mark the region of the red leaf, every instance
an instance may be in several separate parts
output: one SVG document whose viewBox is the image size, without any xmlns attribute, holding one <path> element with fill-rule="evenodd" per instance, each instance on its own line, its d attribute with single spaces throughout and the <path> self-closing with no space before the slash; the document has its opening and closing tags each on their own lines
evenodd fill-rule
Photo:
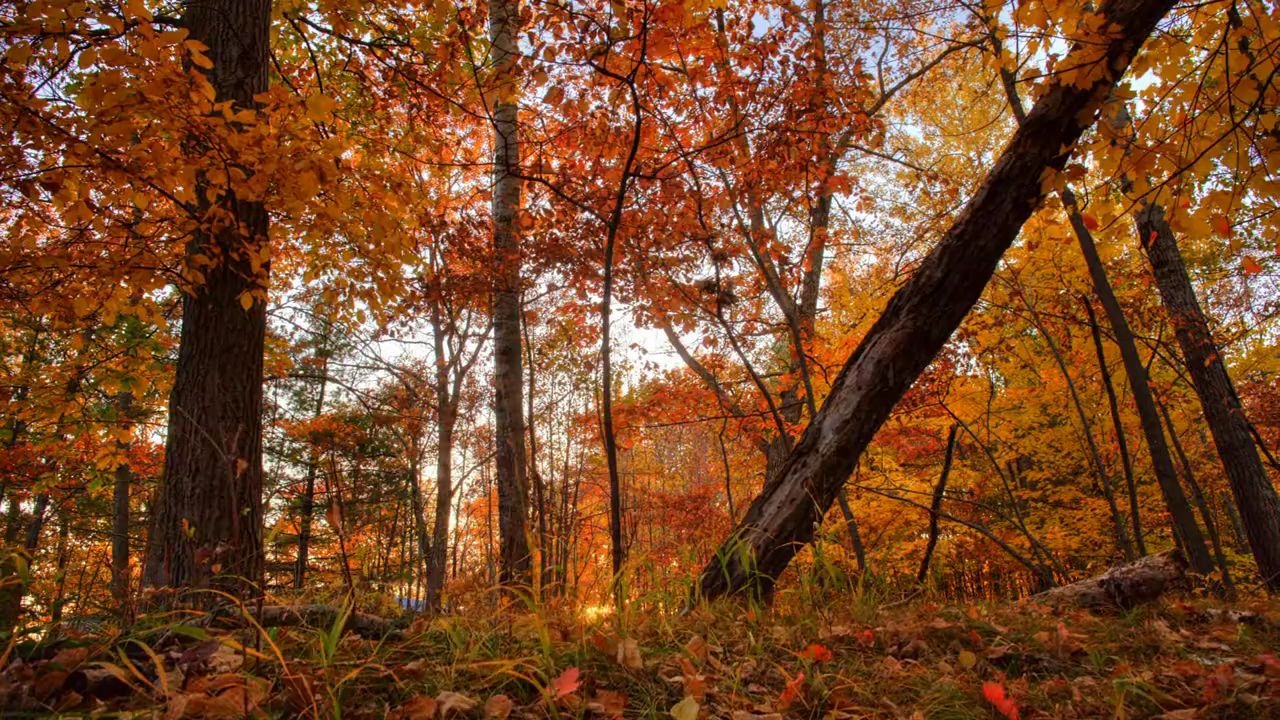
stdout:
<svg viewBox="0 0 1280 720">
<path fill-rule="evenodd" d="M 996 710 L 1010 720 L 1018 720 L 1019 716 L 1018 706 L 1014 700 L 1008 696 L 1003 683 L 996 681 L 989 681 L 983 683 L 983 696 Z"/>
<path fill-rule="evenodd" d="M 829 661 L 833 659 L 833 654 L 828 648 L 820 644 L 810 644 L 805 650 L 797 654 L 800 658 L 809 660 L 815 663 Z"/>
<path fill-rule="evenodd" d="M 558 699 L 573 693 L 581 686 L 580 671 L 577 666 L 568 668 L 551 682 L 551 687 L 554 692 L 553 699 Z"/>
<path fill-rule="evenodd" d="M 792 680 L 788 681 L 778 700 L 778 708 L 781 710 L 789 706 L 798 696 L 805 680 L 805 676 L 803 672 L 799 672 Z"/>
<path fill-rule="evenodd" d="M 1095 216 L 1087 213 L 1081 213 L 1081 219 L 1086 228 L 1092 231 L 1097 230 L 1100 225 Z"/>
</svg>

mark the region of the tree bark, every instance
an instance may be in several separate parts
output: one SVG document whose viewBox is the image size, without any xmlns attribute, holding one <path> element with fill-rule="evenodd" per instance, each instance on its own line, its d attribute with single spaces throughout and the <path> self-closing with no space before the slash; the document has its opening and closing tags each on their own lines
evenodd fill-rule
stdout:
<svg viewBox="0 0 1280 720">
<path fill-rule="evenodd" d="M 1188 486 L 1191 490 L 1191 496 L 1204 524 L 1212 546 L 1216 563 L 1221 573 L 1222 582 L 1228 598 L 1234 599 L 1236 593 L 1228 562 L 1223 549 L 1219 531 L 1207 501 L 1199 484 L 1194 475 L 1190 461 L 1179 440 L 1173 422 L 1166 406 L 1161 402 L 1158 407 L 1163 417 L 1170 441 L 1181 466 Z"/>
<path fill-rule="evenodd" d="M 437 403 L 437 457 L 436 468 L 437 496 L 431 546 L 427 555 L 426 606 L 434 611 L 440 611 L 448 553 L 449 522 L 453 494 L 452 463 L 453 441 L 457 410 L 457 398 L 450 384 L 450 369 L 452 365 L 447 357 L 446 340 L 438 298 L 432 308 L 431 320 L 435 355 L 435 387 Z"/>
<path fill-rule="evenodd" d="M 1092 237 L 1077 206 L 1075 195 L 1066 189 L 1061 196 L 1087 265 L 1095 291 L 1106 314 L 1121 356 L 1150 455 L 1155 476 L 1171 518 L 1174 530 L 1193 570 L 1203 574 L 1211 571 L 1213 566 L 1205 540 L 1196 522 L 1189 502 L 1180 484 L 1164 434 L 1146 368 L 1139 355 L 1133 335 L 1108 278 Z"/>
<path fill-rule="evenodd" d="M 492 91 L 492 121 L 494 128 L 494 179 L 492 206 L 496 278 L 493 303 L 496 466 L 497 473 L 500 583 L 516 587 L 529 586 L 531 558 L 527 535 L 528 498 L 523 411 L 523 376 L 520 328 L 520 244 L 516 221 L 521 203 L 522 184 L 518 174 L 520 160 L 518 110 L 517 36 L 520 28 L 518 0 L 489 0 L 489 36 L 492 44 L 491 60 L 495 68 L 495 86 Z"/>
<path fill-rule="evenodd" d="M 153 519 L 144 575 L 146 585 L 178 587 L 214 584 L 233 593 L 255 595 L 263 572 L 261 419 L 264 341 L 265 337 L 268 215 L 262 202 L 242 200 L 229 191 L 216 208 L 200 188 L 202 225 L 195 231 L 188 252 L 216 260 L 199 287 L 184 289 L 181 335 L 176 375 L 170 399 L 164 470 L 153 505 Z M 254 107 L 254 96 L 268 89 L 270 2 L 266 0 L 212 0 L 187 4 L 183 22 L 192 39 L 206 44 L 213 67 L 206 72 L 219 100 L 240 107 Z M 252 292 L 248 310 L 240 302 Z"/>
<path fill-rule="evenodd" d="M 21 617 L 21 606 L 27 590 L 27 582 L 23 575 L 6 567 L 0 583 L 0 635 L 8 633 L 15 629 Z M 13 549 L 12 552 L 22 552 L 28 565 L 28 573 L 33 562 L 43 528 L 49 500 L 48 493 L 40 492 L 35 500 L 32 516 L 27 527 L 22 549 Z M 6 559 L 5 566 L 11 565 L 13 561 Z"/>
<path fill-rule="evenodd" d="M 1138 492 L 1131 458 L 1116 393 L 1106 361 L 1105 349 L 1099 325 L 1091 301 L 1086 297 L 1082 298 L 1089 324 L 1103 386 L 1108 400 L 1108 405 L 1126 484 L 1132 527 L 1136 549 L 1140 556 L 1147 556 L 1147 552 L 1141 524 Z"/>
<path fill-rule="evenodd" d="M 1071 149 L 1139 47 L 1173 3 L 1169 0 L 1112 0 L 1101 4 L 1101 26 L 1111 29 L 1104 43 L 1073 48 L 1063 67 L 1092 67 L 1088 79 L 1049 87 L 1022 124 L 980 188 L 907 284 L 899 290 L 840 372 L 823 407 L 805 431 L 779 474 L 773 478 L 699 576 L 697 592 L 706 599 L 746 591 L 765 596 L 797 551 L 814 537 L 814 528 L 833 501 L 859 457 L 892 408 L 945 343 L 980 296 L 1001 257 L 1043 197 L 1045 182 L 1066 165 Z"/>
<path fill-rule="evenodd" d="M 1146 251 L 1160 295 L 1173 323 L 1185 364 L 1201 404 L 1209 428 L 1242 517 L 1248 539 L 1264 585 L 1272 593 L 1280 593 L 1280 501 L 1259 456 L 1249 425 L 1186 270 L 1174 235 L 1159 205 L 1151 202 L 1140 210 L 1136 224 L 1140 242 Z"/>
<path fill-rule="evenodd" d="M 953 424 L 949 432 L 946 447 L 943 466 L 939 480 L 934 491 L 930 508 L 930 517 L 928 537 L 925 549 L 917 575 L 917 583 L 923 583 L 926 579 L 934 550 L 938 539 L 939 529 L 939 516 L 952 464 L 957 435 L 959 428 L 958 424 Z"/>
<path fill-rule="evenodd" d="M 315 499 L 315 488 L 320 462 L 314 444 L 310 444 L 308 451 L 308 462 L 304 493 L 300 510 L 298 545 L 294 574 L 294 588 L 303 589 L 309 558 L 309 551 L 314 517 Z M 318 353 L 321 357 L 319 388 L 313 412 L 313 419 L 319 418 L 323 413 L 327 386 L 328 360 L 327 342 L 330 329 L 326 326 Z"/>
<path fill-rule="evenodd" d="M 1068 605 L 1096 610 L 1127 609 L 1156 599 L 1168 590 L 1186 587 L 1186 562 L 1176 550 L 1157 555 L 1149 556 L 1112 568 L 1102 575 L 1034 595 L 1031 600 L 1055 605 Z"/>
</svg>

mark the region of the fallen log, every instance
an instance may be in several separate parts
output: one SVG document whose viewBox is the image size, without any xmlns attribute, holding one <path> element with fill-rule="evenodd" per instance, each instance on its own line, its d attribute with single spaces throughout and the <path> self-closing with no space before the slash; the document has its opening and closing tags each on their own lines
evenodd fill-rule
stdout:
<svg viewBox="0 0 1280 720">
<path fill-rule="evenodd" d="M 1098 576 L 1048 590 L 1032 596 L 1032 601 L 1056 605 L 1069 605 L 1094 610 L 1126 609 L 1155 600 L 1167 591 L 1188 588 L 1187 563 L 1179 551 L 1171 550 L 1166 552 L 1141 558 L 1132 562 L 1116 566 Z"/>
<path fill-rule="evenodd" d="M 219 614 L 214 623 L 224 627 L 243 627 L 248 625 L 247 617 L 252 617 L 255 622 L 263 627 L 306 627 L 327 630 L 333 626 L 344 612 L 344 608 L 323 604 L 301 605 L 269 605 L 258 608 L 247 606 L 237 615 Z M 350 632 L 367 639 L 399 639 L 401 635 L 401 625 L 395 621 L 362 612 L 352 611 L 347 613 L 342 632 Z"/>
</svg>

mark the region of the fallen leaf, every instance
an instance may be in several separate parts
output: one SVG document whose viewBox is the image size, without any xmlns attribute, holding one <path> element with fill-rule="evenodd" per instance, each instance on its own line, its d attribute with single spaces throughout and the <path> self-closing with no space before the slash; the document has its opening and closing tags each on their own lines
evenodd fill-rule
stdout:
<svg viewBox="0 0 1280 720">
<path fill-rule="evenodd" d="M 965 670 L 970 670 L 977 664 L 977 658 L 976 654 L 968 650 L 962 650 L 958 653 L 957 662 L 960 667 Z"/>
<path fill-rule="evenodd" d="M 436 699 L 425 695 L 419 695 L 409 700 L 401 706 L 390 711 L 387 716 L 388 720 L 432 720 L 435 716 L 439 704 Z"/>
<path fill-rule="evenodd" d="M 577 690 L 581 686 L 580 671 L 576 666 L 565 669 L 561 674 L 551 681 L 550 687 L 553 691 L 553 699 L 558 699 L 570 694 Z"/>
<path fill-rule="evenodd" d="M 606 690 L 598 690 L 592 698 L 587 702 L 587 709 L 592 712 L 610 718 L 622 718 L 626 707 L 627 696 L 621 692 Z"/>
<path fill-rule="evenodd" d="M 489 719 L 496 720 L 505 720 L 509 716 L 513 709 L 514 703 L 509 697 L 504 694 L 492 695 L 485 703 L 484 708 L 484 716 Z"/>
<path fill-rule="evenodd" d="M 1019 711 L 1016 702 L 1008 696 L 1004 684 L 996 681 L 986 681 L 982 686 L 983 697 L 1000 713 L 1010 720 L 1019 720 Z"/>
<path fill-rule="evenodd" d="M 832 660 L 833 656 L 832 652 L 825 646 L 820 644 L 811 644 L 804 650 L 797 654 L 800 658 L 808 660 L 812 662 L 818 663 Z"/>
<path fill-rule="evenodd" d="M 634 638 L 625 638 L 618 642 L 616 658 L 620 664 L 629 669 L 638 670 L 643 668 L 643 663 L 640 653 L 638 643 Z"/>
<path fill-rule="evenodd" d="M 805 675 L 803 672 L 799 672 L 796 676 L 788 681 L 779 696 L 778 705 L 779 709 L 786 709 L 798 696 L 803 686 Z"/>
<path fill-rule="evenodd" d="M 670 709 L 670 715 L 676 720 L 696 720 L 699 710 L 699 704 L 694 698 L 687 696 Z"/>
<path fill-rule="evenodd" d="M 465 713 L 475 708 L 479 702 L 471 698 L 459 693 L 451 691 L 442 691 L 436 696 L 440 717 L 447 720 L 452 715 Z"/>
</svg>

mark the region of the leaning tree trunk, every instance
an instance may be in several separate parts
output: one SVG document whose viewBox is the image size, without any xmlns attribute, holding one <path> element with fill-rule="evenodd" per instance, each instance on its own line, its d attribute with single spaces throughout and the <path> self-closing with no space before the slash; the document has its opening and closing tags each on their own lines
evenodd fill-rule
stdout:
<svg viewBox="0 0 1280 720">
<path fill-rule="evenodd" d="M 1187 370 L 1200 401 L 1216 447 L 1241 514 L 1250 545 L 1264 584 L 1271 593 L 1280 593 L 1280 501 L 1259 456 L 1249 425 L 1186 270 L 1173 233 L 1159 205 L 1150 203 L 1139 212 L 1136 223 L 1140 241 L 1147 253 L 1161 298 L 1172 320 Z"/>
<path fill-rule="evenodd" d="M 147 585 L 175 587 L 205 585 L 216 575 L 223 577 L 214 584 L 233 592 L 254 593 L 263 572 L 261 418 L 264 343 L 266 323 L 265 291 L 268 215 L 262 202 L 242 200 L 229 190 L 215 207 L 203 189 L 199 190 L 201 223 L 188 246 L 190 255 L 213 259 L 217 264 L 204 270 L 204 282 L 184 291 L 181 335 L 176 375 L 170 399 L 164 470 L 153 505 L 153 520 L 143 579 Z M 192 39 L 206 44 L 213 67 L 206 72 L 219 101 L 250 109 L 255 105 L 254 96 L 268 89 L 270 2 L 266 0 L 210 0 L 188 4 L 183 21 Z M 252 298 L 247 310 L 241 300 Z"/>
<path fill-rule="evenodd" d="M 500 582 L 518 586 L 529 584 L 531 558 L 526 531 L 528 505 L 522 396 L 523 392 L 520 323 L 520 249 L 516 221 L 521 202 L 521 181 L 515 171 L 521 161 L 518 137 L 518 107 L 517 36 L 520 24 L 518 0 L 489 0 L 489 30 L 496 81 L 492 91 L 492 120 L 495 134 L 492 206 L 496 281 L 493 298 L 496 460 L 499 508 Z"/>
<path fill-rule="evenodd" d="M 1101 4 L 1101 26 L 1111 29 L 1107 38 L 1074 49 L 1062 66 L 1093 68 L 1073 83 L 1055 83 L 1041 96 L 975 195 L 909 281 L 896 294 L 836 378 L 823 408 L 810 424 L 778 475 L 773 477 L 730 536 L 701 572 L 697 590 L 706 599 L 742 591 L 767 594 L 798 549 L 813 539 L 815 529 L 868 443 L 894 406 L 945 343 L 980 296 L 1001 257 L 1044 196 L 1048 179 L 1065 166 L 1073 146 L 1141 44 L 1172 5 L 1171 0 L 1112 0 Z"/>
<path fill-rule="evenodd" d="M 1180 541 L 1192 569 L 1204 575 L 1212 571 L 1213 563 L 1202 533 L 1195 520 L 1189 501 L 1179 482 L 1149 382 L 1147 370 L 1139 355 L 1134 337 L 1107 276 L 1092 236 L 1079 210 L 1074 194 L 1067 190 L 1062 193 L 1062 199 L 1086 262 L 1095 291 L 1107 317 L 1125 369 L 1151 459 L 1153 470 L 1170 516 L 1174 531 Z"/>
</svg>

